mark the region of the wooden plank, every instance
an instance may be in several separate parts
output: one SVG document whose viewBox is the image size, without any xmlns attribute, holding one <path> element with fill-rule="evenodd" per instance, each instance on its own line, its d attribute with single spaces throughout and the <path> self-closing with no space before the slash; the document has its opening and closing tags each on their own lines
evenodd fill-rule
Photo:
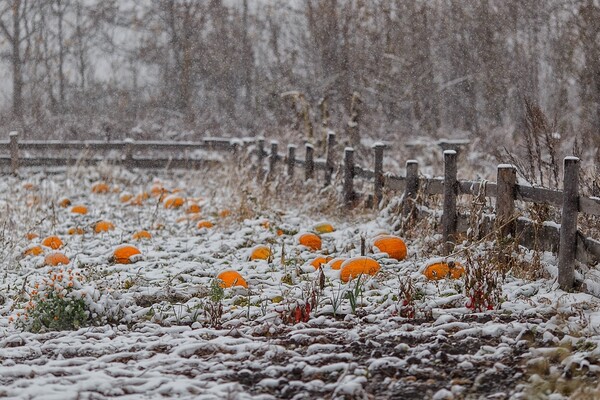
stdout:
<svg viewBox="0 0 600 400">
<path fill-rule="evenodd" d="M 361 178 L 366 180 L 370 180 L 374 179 L 374 171 L 369 169 L 367 169 L 357 165 L 355 165 L 354 168 L 354 176 L 358 178 Z"/>
<path fill-rule="evenodd" d="M 406 179 L 405 177 L 388 174 L 384 174 L 385 183 L 385 187 L 391 190 L 404 190 L 404 189 L 406 185 Z"/>
<path fill-rule="evenodd" d="M 457 177 L 457 152 L 453 150 L 446 150 L 444 153 L 444 192 L 442 222 L 442 240 L 444 248 L 444 254 L 447 255 L 451 253 L 454 247 L 455 241 L 457 222 L 457 196 L 458 192 Z"/>
<path fill-rule="evenodd" d="M 347 147 L 344 152 L 344 180 L 343 184 L 344 202 L 346 206 L 350 206 L 355 198 L 354 187 L 353 181 L 355 172 L 354 157 L 354 149 Z"/>
<path fill-rule="evenodd" d="M 327 163 L 326 159 L 318 158 L 320 159 L 317 159 L 313 160 L 315 170 L 323 171 L 327 171 Z"/>
<path fill-rule="evenodd" d="M 331 184 L 333 172 L 334 172 L 335 166 L 334 154 L 336 141 L 336 135 L 334 131 L 329 131 L 327 137 L 327 143 L 325 159 L 325 187 Z"/>
<path fill-rule="evenodd" d="M 444 194 L 444 182 L 443 178 L 424 178 L 420 180 L 420 185 L 423 189 L 424 193 L 432 195 L 440 194 Z"/>
<path fill-rule="evenodd" d="M 556 206 L 561 206 L 563 199 L 563 195 L 562 191 L 550 189 L 534 187 L 526 185 L 521 185 L 517 184 L 515 188 L 516 192 L 516 199 L 522 201 L 538 203 L 545 203 Z"/>
<path fill-rule="evenodd" d="M 407 218 L 415 209 L 415 201 L 419 190 L 418 161 L 414 160 L 408 160 L 406 163 L 406 181 L 404 194 L 402 208 L 402 215 Z"/>
<path fill-rule="evenodd" d="M 589 198 L 587 197 L 579 197 L 579 211 L 586 214 L 592 215 L 596 215 L 600 216 L 600 198 L 594 197 Z"/>
<path fill-rule="evenodd" d="M 385 144 L 378 142 L 373 145 L 374 157 L 373 190 L 373 197 L 374 201 L 373 205 L 377 208 L 382 198 L 383 188 L 384 183 L 383 170 L 383 161 Z"/>
<path fill-rule="evenodd" d="M 484 195 L 487 197 L 496 197 L 497 193 L 497 184 L 493 182 L 472 181 L 466 180 L 462 180 L 458 182 L 459 188 L 459 193 L 469 195 L 476 195 L 480 192 L 482 185 L 485 191 Z"/>
<path fill-rule="evenodd" d="M 563 201 L 561 218 L 560 239 L 558 263 L 558 282 L 561 289 L 568 291 L 572 289 L 575 278 L 574 278 L 577 243 L 577 222 L 579 202 L 579 159 L 575 157 L 567 157 L 564 159 L 563 196 Z"/>
<path fill-rule="evenodd" d="M 276 141 L 272 141 L 271 144 L 271 149 L 269 157 L 269 175 L 272 179 L 276 171 L 276 166 L 278 159 L 278 142 Z"/>
<path fill-rule="evenodd" d="M 9 134 L 10 140 L 10 144 L 11 166 L 11 172 L 16 175 L 19 165 L 19 149 L 18 136 L 18 132 L 14 131 Z"/>
<path fill-rule="evenodd" d="M 517 173 L 517 169 L 512 165 L 502 164 L 497 167 L 497 181 L 496 214 L 496 229 L 498 229 L 501 236 L 514 235 L 515 201 L 515 188 Z"/>
<path fill-rule="evenodd" d="M 288 153 L 286 161 L 287 165 L 287 176 L 293 179 L 296 162 L 295 153 L 296 155 L 296 146 L 290 144 L 289 146 L 288 144 Z"/>
</svg>

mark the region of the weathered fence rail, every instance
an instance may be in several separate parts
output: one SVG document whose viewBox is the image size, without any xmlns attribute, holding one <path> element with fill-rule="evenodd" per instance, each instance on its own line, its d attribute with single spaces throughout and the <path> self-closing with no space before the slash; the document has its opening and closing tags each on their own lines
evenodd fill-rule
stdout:
<svg viewBox="0 0 600 400">
<path fill-rule="evenodd" d="M 559 265 L 558 282 L 563 289 L 570 290 L 575 283 L 575 260 L 591 265 L 600 263 L 600 241 L 582 235 L 577 229 L 577 217 L 579 213 L 600 216 L 600 198 L 579 196 L 578 183 L 579 160 L 573 157 L 565 158 L 565 190 L 555 190 L 516 183 L 516 168 L 511 165 L 498 165 L 497 182 L 458 180 L 457 152 L 464 143 L 445 142 L 440 144 L 444 154 L 444 175 L 441 179 L 419 176 L 418 161 L 410 160 L 406 162 L 406 177 L 383 172 L 383 162 L 386 145 L 377 142 L 373 147 L 373 170 L 356 164 L 353 148 L 345 148 L 342 159 L 336 162 L 336 145 L 335 134 L 329 132 L 323 158 L 316 158 L 314 146 L 305 144 L 304 159 L 297 156 L 297 145 L 288 145 L 286 154 L 280 154 L 278 142 L 270 142 L 270 150 L 265 151 L 265 138 L 239 139 L 206 138 L 198 142 L 122 141 L 109 142 L 95 141 L 18 141 L 18 135 L 11 132 L 9 141 L 0 141 L 0 153 L 6 150 L 11 156 L 0 157 L 0 165 L 9 165 L 14 173 L 21 166 L 57 166 L 81 163 L 92 164 L 101 161 L 102 157 L 77 158 L 72 156 L 60 157 L 20 157 L 21 152 L 44 151 L 44 154 L 66 150 L 87 151 L 91 153 L 113 151 L 120 155 L 112 161 L 136 168 L 200 168 L 216 162 L 189 157 L 196 150 L 225 151 L 237 155 L 241 150 L 255 157 L 258 178 L 271 177 L 278 173 L 279 164 L 285 165 L 287 177 L 294 177 L 296 168 L 304 168 L 304 180 L 314 179 L 318 173 L 323 173 L 325 186 L 331 184 L 335 171 L 341 176 L 343 200 L 346 206 L 352 206 L 361 195 L 355 191 L 354 179 L 362 179 L 374 186 L 370 197 L 377 206 L 383 195 L 383 190 L 403 192 L 403 213 L 407 215 L 419 192 L 429 195 L 443 195 L 442 240 L 447 254 L 452 251 L 457 235 L 470 229 L 469 217 L 457 212 L 457 198 L 461 195 L 482 196 L 495 199 L 495 216 L 486 216 L 478 221 L 480 234 L 484 235 L 494 231 L 517 238 L 525 247 L 558 253 Z M 560 223 L 549 221 L 540 225 L 518 215 L 514 201 L 549 204 L 563 209 Z M 137 155 L 153 151 L 163 153 L 179 153 L 166 158 L 142 158 Z"/>
</svg>

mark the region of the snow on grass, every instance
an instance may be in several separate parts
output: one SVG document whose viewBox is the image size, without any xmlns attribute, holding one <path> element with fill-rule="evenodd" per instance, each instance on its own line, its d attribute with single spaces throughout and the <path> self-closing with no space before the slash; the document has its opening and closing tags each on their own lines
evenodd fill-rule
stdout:
<svg viewBox="0 0 600 400">
<path fill-rule="evenodd" d="M 592 364 L 599 359 L 598 300 L 586 294 L 566 294 L 556 289 L 551 279 L 528 281 L 509 274 L 501 283 L 501 301 L 491 310 L 475 314 L 469 307 L 463 279 L 427 281 L 420 271 L 437 256 L 431 253 L 433 234 L 425 232 L 408 240 L 408 258 L 399 262 L 382 253 L 369 253 L 382 265 L 379 274 L 343 285 L 336 270 L 316 270 L 307 264 L 318 254 L 348 257 L 360 255 L 361 236 L 370 242 L 377 233 L 392 231 L 387 217 L 369 213 L 328 216 L 298 202 L 254 199 L 254 193 L 236 191 L 235 183 L 195 174 L 161 173 L 159 182 L 169 189 L 181 188 L 183 197 L 199 199 L 202 217 L 213 221 L 215 227 L 199 229 L 191 218 L 177 223 L 185 209 L 165 209 L 159 198 L 150 197 L 141 207 L 120 203 L 119 192 L 125 190 L 133 194 L 149 191 L 156 177 L 112 168 L 100 168 L 48 175 L 32 171 L 22 178 L 0 177 L 5 212 L 0 217 L 3 223 L 0 331 L 0 396 L 19 398 L 241 398 L 361 398 L 370 396 L 388 398 L 460 398 L 467 393 L 484 396 L 527 398 L 542 384 L 547 393 L 569 394 L 578 389 L 557 384 L 561 374 L 570 374 L 580 386 L 592 386 L 599 372 Z M 59 322 L 70 317 L 71 330 L 52 330 L 31 323 L 47 292 L 56 294 L 56 302 L 83 299 L 85 319 L 64 304 Z M 44 267 L 44 256 L 22 256 L 24 250 L 51 234 L 59 235 L 66 244 L 61 250 L 72 260 L 68 266 Z M 309 231 L 324 220 L 332 223 L 336 231 L 322 234 L 323 249 L 316 253 L 298 244 L 298 232 Z M 116 264 L 111 259 L 114 249 L 125 242 L 137 246 L 143 255 L 133 264 Z M 236 270 L 248 281 L 248 287 L 220 288 L 215 276 L 223 270 Z M 76 215 L 55 203 L 63 196 L 89 207 L 89 215 Z M 107 194 L 90 194 L 90 183 L 103 179 L 119 189 Z M 268 245 L 272 253 L 269 260 L 249 260 L 249 251 L 256 245 Z M 405 316 L 404 294 L 398 288 L 410 278 L 412 315 Z M 116 230 L 93 234 L 93 224 L 101 218 L 113 222 Z M 152 239 L 132 241 L 132 234 L 142 228 L 152 232 Z M 541 258 L 546 271 L 555 269 L 555 258 L 547 254 Z M 490 245 L 475 243 L 469 252 L 484 256 Z M 83 227 L 85 235 L 67 235 L 69 227 Z M 34 232 L 40 236 L 29 242 L 24 234 Z M 548 368 L 533 360 L 541 357 L 548 360 Z M 225 209 L 232 211 L 230 216 L 218 216 Z M 356 294 L 353 307 L 348 292 Z"/>
</svg>

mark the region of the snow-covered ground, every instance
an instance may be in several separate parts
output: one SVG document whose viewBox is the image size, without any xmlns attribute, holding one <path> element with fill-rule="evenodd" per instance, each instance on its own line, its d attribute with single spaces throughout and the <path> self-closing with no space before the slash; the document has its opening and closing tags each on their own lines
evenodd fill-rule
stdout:
<svg viewBox="0 0 600 400">
<path fill-rule="evenodd" d="M 1 176 L 2 262 L 0 313 L 0 397 L 52 399 L 154 398 L 235 399 L 327 398 L 468 399 L 473 398 L 560 399 L 585 390 L 594 399 L 599 374 L 600 302 L 590 295 L 561 293 L 551 276 L 557 260 L 548 253 L 540 257 L 547 277 L 529 281 L 512 273 L 484 282 L 494 302 L 487 310 L 475 313 L 464 283 L 473 276 L 429 282 L 421 271 L 435 259 L 434 249 L 439 237 L 429 231 L 406 238 L 409 256 L 400 262 L 372 249 L 370 243 L 379 233 L 393 233 L 388 216 L 371 213 L 315 213 L 297 203 L 267 207 L 251 193 L 225 187 L 222 177 L 205 174 L 126 172 L 110 166 L 48 175 L 29 171 L 20 178 Z M 91 325 L 66 331 L 47 331 L 32 324 L 47 294 L 74 301 L 64 315 L 74 316 L 73 306 L 82 304 Z M 320 271 L 307 264 L 319 254 L 346 257 L 361 255 L 361 238 L 365 238 L 366 250 L 382 267 L 377 274 L 342 284 L 339 271 L 324 266 Z M 167 210 L 159 199 L 151 196 L 139 206 L 121 202 L 122 193 L 149 192 L 158 184 L 201 206 L 199 217 L 185 213 L 185 207 Z M 22 254 L 53 233 L 65 242 L 60 250 L 71 259 L 67 266 L 44 266 L 48 248 L 40 256 Z M 323 249 L 314 252 L 298 244 L 298 236 L 326 218 L 336 231 L 320 234 Z M 127 242 L 142 251 L 132 264 L 116 264 L 112 259 L 114 249 Z M 220 289 L 215 278 L 223 270 L 237 270 L 249 286 Z M 88 215 L 75 214 L 57 203 L 64 198 L 88 206 Z M 266 244 L 273 254 L 269 260 L 248 260 L 253 247 Z M 484 243 L 470 247 L 469 258 L 483 260 L 491 245 Z M 116 226 L 111 232 L 93 233 L 97 220 L 108 220 Z M 90 193 L 93 182 L 108 181 L 110 193 Z M 147 229 L 153 238 L 137 241 L 132 239 L 133 232 Z M 213 222 L 213 228 L 196 228 L 197 217 Z M 68 235 L 69 228 L 82 227 L 84 235 Z M 467 266 L 469 262 L 458 254 L 455 260 Z M 37 233 L 38 238 L 26 239 L 26 233 Z M 534 257 L 525 251 L 519 257 Z M 277 190 L 292 191 L 280 185 Z"/>
</svg>

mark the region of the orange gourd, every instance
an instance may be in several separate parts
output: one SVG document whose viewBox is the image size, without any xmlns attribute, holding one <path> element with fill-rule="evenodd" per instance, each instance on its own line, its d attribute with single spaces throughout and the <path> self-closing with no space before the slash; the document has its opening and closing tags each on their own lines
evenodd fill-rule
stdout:
<svg viewBox="0 0 600 400">
<path fill-rule="evenodd" d="M 252 250 L 250 256 L 250 260 L 268 260 L 271 255 L 271 251 L 269 247 L 265 245 L 256 245 Z"/>
<path fill-rule="evenodd" d="M 465 269 L 461 264 L 457 262 L 450 261 L 448 262 L 436 262 L 429 265 L 423 270 L 423 274 L 427 277 L 428 280 L 437 280 L 450 278 L 453 279 L 458 279 L 465 273 Z"/>
<path fill-rule="evenodd" d="M 29 240 L 32 240 L 38 237 L 39 237 L 39 235 L 35 233 L 34 233 L 31 232 L 26 234 L 26 238 Z"/>
<path fill-rule="evenodd" d="M 361 275 L 375 275 L 380 269 L 379 263 L 375 260 L 369 257 L 361 256 L 357 256 L 349 259 L 342 263 L 340 274 L 340 278 L 342 282 L 348 282 L 357 277 Z"/>
<path fill-rule="evenodd" d="M 119 197 L 119 198 L 122 203 L 126 203 L 133 199 L 133 194 L 127 192 L 123 192 Z"/>
<path fill-rule="evenodd" d="M 314 251 L 319 250 L 320 250 L 322 246 L 322 242 L 320 237 L 317 235 L 313 233 L 303 233 L 298 237 L 299 244 L 305 246 Z"/>
<path fill-rule="evenodd" d="M 62 253 L 60 252 L 53 252 L 48 254 L 47 254 L 44 260 L 44 264 L 46 265 L 55 266 L 60 265 L 58 264 L 68 265 L 70 262 L 69 258 Z"/>
<path fill-rule="evenodd" d="M 318 269 L 319 269 L 324 265 L 328 263 L 328 262 L 334 258 L 327 256 L 318 256 L 310 262 L 310 265 L 314 267 L 316 271 Z"/>
<path fill-rule="evenodd" d="M 248 289 L 248 285 L 245 279 L 236 271 L 231 270 L 227 270 L 222 272 L 218 274 L 217 278 L 219 281 L 219 285 L 223 288 L 229 288 L 235 286 L 240 286 Z"/>
<path fill-rule="evenodd" d="M 190 214 L 194 214 L 202 212 L 201 211 L 201 207 L 196 203 L 190 203 L 186 210 L 186 213 Z"/>
<path fill-rule="evenodd" d="M 145 230 L 141 230 L 136 232 L 132 235 L 132 238 L 135 240 L 151 239 L 152 238 L 152 234 L 149 232 Z"/>
<path fill-rule="evenodd" d="M 95 233 L 99 233 L 106 232 L 116 229 L 115 228 L 114 224 L 108 221 L 102 220 L 103 221 L 98 221 L 95 225 L 94 229 Z"/>
<path fill-rule="evenodd" d="M 43 240 L 41 244 L 44 246 L 49 247 L 55 250 L 60 249 L 63 245 L 63 243 L 61 239 L 57 236 L 52 235 L 45 238 Z"/>
<path fill-rule="evenodd" d="M 37 256 L 43 254 L 43 250 L 41 246 L 37 245 L 30 247 L 24 251 L 23 256 Z"/>
<path fill-rule="evenodd" d="M 114 251 L 113 255 L 113 259 L 115 263 L 124 264 L 131 264 L 131 257 L 141 254 L 140 250 L 134 246 L 126 244 L 117 247 Z"/>
<path fill-rule="evenodd" d="M 207 220 L 202 220 L 198 222 L 197 227 L 197 228 L 201 229 L 202 228 L 211 228 L 213 227 L 213 223 Z"/>
<path fill-rule="evenodd" d="M 63 208 L 66 208 L 70 206 L 71 204 L 71 200 L 67 198 L 63 198 L 58 201 L 58 205 Z"/>
<path fill-rule="evenodd" d="M 82 205 L 76 205 L 71 208 L 71 212 L 76 214 L 85 215 L 88 213 L 88 210 L 86 206 Z"/>
<path fill-rule="evenodd" d="M 335 231 L 335 228 L 330 223 L 326 222 L 317 223 L 314 227 L 315 232 L 320 233 L 318 234 L 330 233 Z"/>
<path fill-rule="evenodd" d="M 157 183 L 156 183 L 151 187 L 150 192 L 153 197 L 158 197 L 168 192 L 161 184 Z"/>
<path fill-rule="evenodd" d="M 69 229 L 68 232 L 69 235 L 82 235 L 86 232 L 80 227 L 73 227 Z"/>
<path fill-rule="evenodd" d="M 109 185 L 104 182 L 97 182 L 92 185 L 91 189 L 92 193 L 99 194 L 105 194 L 110 192 L 110 188 Z"/>
<path fill-rule="evenodd" d="M 338 257 L 330 260 L 327 264 L 328 267 L 334 270 L 338 270 L 340 269 L 342 264 L 346 261 L 346 258 Z"/>
<path fill-rule="evenodd" d="M 175 208 L 179 208 L 183 206 L 185 202 L 183 198 L 179 196 L 173 195 L 169 195 L 164 199 L 163 204 L 165 208 L 170 209 Z"/>
<path fill-rule="evenodd" d="M 221 210 L 218 214 L 221 218 L 225 218 L 231 215 L 231 211 L 228 209 L 223 209 L 225 210 Z"/>
<path fill-rule="evenodd" d="M 406 257 L 407 253 L 407 249 L 405 244 L 403 240 L 396 236 L 390 235 L 381 235 L 374 238 L 373 246 L 381 252 L 387 253 L 391 258 L 398 260 L 402 260 Z"/>
</svg>

